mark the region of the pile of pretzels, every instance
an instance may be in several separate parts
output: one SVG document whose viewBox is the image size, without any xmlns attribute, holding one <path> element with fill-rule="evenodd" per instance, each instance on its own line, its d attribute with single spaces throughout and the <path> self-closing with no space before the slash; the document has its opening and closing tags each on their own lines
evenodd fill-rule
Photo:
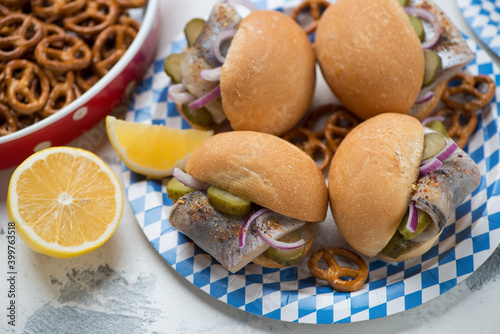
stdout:
<svg viewBox="0 0 500 334">
<path fill-rule="evenodd" d="M 137 34 L 141 24 L 129 16 L 128 9 L 141 7 L 145 5 L 146 0 L 0 0 L 0 136 L 11 134 L 55 113 L 76 99 L 90 88 L 114 66 L 130 46 Z"/>
</svg>

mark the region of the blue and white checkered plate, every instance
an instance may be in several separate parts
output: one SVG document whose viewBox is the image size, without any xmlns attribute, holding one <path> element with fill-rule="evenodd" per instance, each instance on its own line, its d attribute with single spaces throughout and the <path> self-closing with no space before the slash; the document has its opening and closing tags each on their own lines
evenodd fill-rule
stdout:
<svg viewBox="0 0 500 334">
<path fill-rule="evenodd" d="M 472 30 L 481 41 L 493 52 L 497 55 L 500 55 L 500 0 L 458 0 L 457 4 L 464 18 Z"/>
<path fill-rule="evenodd" d="M 334 292 L 326 282 L 317 280 L 309 273 L 305 259 L 300 266 L 281 269 L 266 269 L 252 263 L 235 274 L 229 272 L 188 238 L 169 226 L 168 217 L 172 202 L 166 195 L 166 181 L 153 180 L 137 174 L 123 167 L 123 174 L 128 198 L 141 228 L 152 245 L 170 265 L 196 287 L 210 294 L 221 301 L 251 313 L 285 321 L 322 324 L 329 323 L 347 323 L 383 317 L 416 307 L 448 291 L 472 273 L 489 257 L 500 242 L 500 203 L 499 160 L 498 107 L 497 103 L 499 90 L 490 106 L 478 113 L 478 126 L 465 149 L 477 163 L 481 171 L 482 181 L 477 190 L 458 208 L 440 237 L 439 242 L 420 258 L 402 263 L 387 263 L 375 258 L 365 258 L 369 267 L 369 277 L 362 289 L 352 293 Z M 161 57 L 150 67 L 138 89 L 126 117 L 128 121 L 158 124 L 179 128 L 189 128 L 188 124 L 180 117 L 173 103 L 167 102 L 167 92 L 170 81 L 163 71 L 163 60 L 165 55 L 182 52 L 187 44 L 183 37 L 174 41 L 167 50 L 160 50 Z M 500 81 L 500 72 L 486 53 L 473 40 L 468 39 L 469 46 L 476 53 L 476 59 L 468 65 L 466 71 L 471 75 L 484 74 L 490 75 L 498 85 Z M 316 225 L 317 231 L 312 250 L 335 246 L 346 246 L 329 213 L 326 221 Z M 291 0 L 257 1 L 259 8 L 290 8 Z"/>
</svg>

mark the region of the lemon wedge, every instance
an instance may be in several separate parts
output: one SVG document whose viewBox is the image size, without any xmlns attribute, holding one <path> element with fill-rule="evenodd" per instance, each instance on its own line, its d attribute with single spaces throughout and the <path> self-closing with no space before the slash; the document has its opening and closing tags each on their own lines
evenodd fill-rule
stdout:
<svg viewBox="0 0 500 334">
<path fill-rule="evenodd" d="M 7 201 L 8 218 L 15 223 L 16 231 L 20 238 L 33 250 L 46 255 L 63 258 L 85 254 L 103 245 L 111 236 L 119 224 L 123 209 L 123 195 L 122 188 L 115 174 L 99 157 L 92 153 L 78 148 L 62 147 L 52 147 L 33 154 L 28 158 L 14 171 L 9 184 Z"/>
<path fill-rule="evenodd" d="M 178 129 L 160 125 L 155 125 L 130 122 L 118 119 L 112 116 L 106 116 L 106 127 L 109 139 L 116 152 L 125 165 L 134 172 L 154 178 L 161 178 L 171 176 L 174 168 L 179 168 L 183 169 L 190 155 L 202 142 L 213 134 L 213 131 L 209 131 L 190 129 Z"/>
</svg>

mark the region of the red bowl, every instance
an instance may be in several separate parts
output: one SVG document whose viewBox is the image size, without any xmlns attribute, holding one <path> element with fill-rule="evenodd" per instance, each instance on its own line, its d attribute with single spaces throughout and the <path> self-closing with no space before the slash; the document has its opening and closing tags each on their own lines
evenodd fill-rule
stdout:
<svg viewBox="0 0 500 334">
<path fill-rule="evenodd" d="M 94 126 L 108 114 L 118 107 L 134 92 L 136 85 L 141 79 L 145 71 L 155 56 L 159 32 L 159 20 L 160 12 L 158 6 L 159 0 L 149 0 L 145 8 L 141 27 L 136 37 L 128 50 L 109 72 L 79 98 L 53 115 L 38 122 L 26 128 L 0 138 L 0 169 L 11 167 L 17 165 L 35 152 L 48 147 L 65 145 L 70 141 L 81 135 L 87 130 Z"/>
</svg>

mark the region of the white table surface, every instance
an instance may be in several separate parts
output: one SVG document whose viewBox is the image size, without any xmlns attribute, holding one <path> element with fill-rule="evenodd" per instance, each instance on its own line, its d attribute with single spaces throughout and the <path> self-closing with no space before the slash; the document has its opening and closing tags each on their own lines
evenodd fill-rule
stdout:
<svg viewBox="0 0 500 334">
<path fill-rule="evenodd" d="M 33 252 L 18 239 L 17 246 L 16 327 L 7 325 L 7 268 L 0 274 L 0 322 L 5 333 L 236 333 L 354 333 L 500 333 L 500 253 L 499 249 L 474 273 L 457 286 L 441 296 L 413 309 L 383 318 L 351 324 L 311 325 L 282 322 L 247 313 L 217 300 L 191 284 L 168 265 L 149 243 L 137 223 L 127 200 L 120 225 L 110 240 L 95 252 L 73 259 L 57 259 Z M 193 17 L 207 17 L 214 0 L 160 0 L 162 16 L 161 25 L 160 49 L 164 49 L 182 30 L 186 22 Z M 103 122 L 73 142 L 69 146 L 89 147 L 106 161 L 122 180 L 120 163 L 106 136 Z M 7 223 L 6 202 L 8 182 L 14 169 L 0 170 L 0 268 L 6 268 L 7 245 L 6 240 Z M 453 0 L 439 0 L 439 4 L 461 30 L 477 40 L 470 30 Z"/>
</svg>

